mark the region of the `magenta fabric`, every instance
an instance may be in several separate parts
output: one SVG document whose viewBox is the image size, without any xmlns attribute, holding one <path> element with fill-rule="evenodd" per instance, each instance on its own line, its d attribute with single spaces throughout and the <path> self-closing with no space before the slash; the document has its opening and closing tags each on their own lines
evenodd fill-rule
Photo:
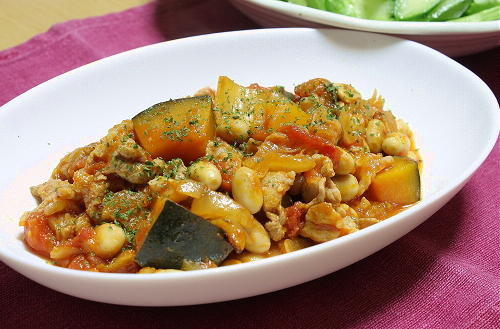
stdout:
<svg viewBox="0 0 500 329">
<path fill-rule="evenodd" d="M 25 278 L 0 262 L 0 328 L 246 328 L 250 329 L 273 328 L 444 328 L 500 328 L 500 145 L 498 141 L 492 153 L 465 187 L 451 201 L 419 227 L 394 243 L 371 256 L 348 267 L 324 277 L 295 287 L 260 296 L 222 303 L 184 307 L 152 308 L 117 306 L 83 300 L 58 293 Z M 166 0 L 135 8 L 121 13 L 63 23 L 19 46 L 0 52 L 0 105 L 40 83 L 71 69 L 113 54 L 144 45 L 191 35 L 259 27 L 225 1 L 219 0 Z M 457 60 L 480 76 L 493 90 L 498 99 L 500 95 L 500 48 Z"/>
</svg>

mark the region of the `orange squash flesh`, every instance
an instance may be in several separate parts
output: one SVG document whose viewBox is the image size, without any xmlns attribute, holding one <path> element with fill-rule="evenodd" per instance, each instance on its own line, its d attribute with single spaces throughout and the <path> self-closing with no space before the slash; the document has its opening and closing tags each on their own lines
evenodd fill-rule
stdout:
<svg viewBox="0 0 500 329">
<path fill-rule="evenodd" d="M 217 124 L 217 135 L 227 141 L 232 142 L 247 136 L 238 136 L 236 129 L 233 129 L 234 120 L 239 120 L 244 126 L 248 127 L 247 135 L 257 140 L 263 140 L 271 133 L 278 130 L 281 126 L 290 125 L 304 126 L 311 122 L 311 115 L 305 112 L 296 104 L 275 89 L 259 87 L 244 87 L 237 84 L 226 76 L 220 76 L 215 99 L 215 116 Z"/>
<path fill-rule="evenodd" d="M 311 115 L 305 112 L 296 104 L 290 101 L 273 101 L 265 104 L 265 113 L 266 117 L 265 124 L 266 131 L 276 131 L 280 128 L 284 126 L 292 125 L 299 126 L 304 126 L 308 124 L 311 120 Z"/>
<path fill-rule="evenodd" d="M 246 139 L 246 133 L 255 139 L 254 135 L 263 136 L 264 129 L 263 125 L 264 121 L 264 110 L 263 106 L 269 94 L 268 89 L 252 88 L 248 88 L 238 85 L 232 80 L 225 76 L 219 77 L 217 89 L 215 97 L 215 117 L 217 125 L 217 135 L 229 143 L 239 139 Z M 238 120 L 242 126 L 247 126 L 247 131 L 240 131 L 233 127 Z M 240 133 L 244 133 L 243 137 Z"/>
<path fill-rule="evenodd" d="M 411 159 L 404 157 L 399 157 L 395 156 L 393 165 L 390 167 L 377 174 L 373 180 L 367 192 L 368 198 L 372 200 L 393 202 L 402 205 L 408 205 L 416 202 L 420 200 L 420 179 L 418 167 L 418 163 Z"/>
<path fill-rule="evenodd" d="M 215 137 L 215 123 L 212 111 L 212 99 L 208 96 L 199 96 L 197 97 L 185 98 L 167 101 L 155 105 L 138 114 L 132 119 L 135 133 L 140 145 L 154 157 L 161 157 L 166 160 L 176 158 L 180 158 L 186 163 L 205 155 L 205 151 L 208 141 Z"/>
</svg>

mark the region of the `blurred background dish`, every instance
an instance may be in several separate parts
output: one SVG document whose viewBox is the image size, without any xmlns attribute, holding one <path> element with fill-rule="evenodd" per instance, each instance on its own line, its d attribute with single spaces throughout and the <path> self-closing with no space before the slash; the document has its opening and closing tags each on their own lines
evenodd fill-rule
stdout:
<svg viewBox="0 0 500 329">
<path fill-rule="evenodd" d="M 370 20 L 347 16 L 276 0 L 229 0 L 242 12 L 257 23 L 265 27 L 289 27 L 293 26 L 306 27 L 347 29 L 388 34 L 415 41 L 431 47 L 449 56 L 456 57 L 475 53 L 494 48 L 500 45 L 500 20 L 480 22 L 435 22 L 403 21 L 390 21 Z"/>
</svg>

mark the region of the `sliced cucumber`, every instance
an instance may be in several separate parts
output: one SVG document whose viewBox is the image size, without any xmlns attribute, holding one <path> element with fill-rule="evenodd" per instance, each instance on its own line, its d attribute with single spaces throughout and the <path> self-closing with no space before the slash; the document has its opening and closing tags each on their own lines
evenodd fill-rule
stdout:
<svg viewBox="0 0 500 329">
<path fill-rule="evenodd" d="M 423 16 L 435 7 L 441 0 L 395 0 L 394 15 L 397 20 L 409 20 Z"/>
<path fill-rule="evenodd" d="M 307 4 L 309 7 L 318 9 L 322 10 L 326 10 L 326 8 L 325 4 L 326 0 L 307 0 Z"/>
<path fill-rule="evenodd" d="M 326 10 L 336 13 L 340 14 L 354 17 L 358 17 L 358 14 L 355 9 L 353 0 L 326 0 Z"/>
<path fill-rule="evenodd" d="M 492 7 L 500 5 L 500 0 L 473 0 L 470 6 L 466 12 L 466 15 L 471 15 L 486 9 L 492 8 Z"/>
<path fill-rule="evenodd" d="M 357 0 L 361 11 L 361 17 L 366 19 L 381 20 L 393 20 L 394 18 L 393 14 L 394 10 L 394 0 L 373 0 L 369 1 Z"/>
<path fill-rule="evenodd" d="M 308 6 L 308 1 L 306 0 L 288 0 L 288 2 L 293 4 L 305 6 Z"/>
<path fill-rule="evenodd" d="M 454 19 L 461 17 L 471 4 L 472 0 L 445 0 L 441 2 L 426 16 L 429 21 L 443 21 L 447 20 Z"/>
<path fill-rule="evenodd" d="M 329 11 L 349 16 L 367 19 L 382 20 L 393 20 L 394 0 L 372 0 L 368 1 L 364 0 L 326 0 L 326 9 Z"/>
<path fill-rule="evenodd" d="M 427 21 L 443 21 L 474 22 L 500 19 L 500 0 L 288 0 L 289 3 L 300 5 L 354 17 L 375 20 Z"/>
<path fill-rule="evenodd" d="M 471 15 L 462 17 L 457 19 L 449 20 L 452 22 L 480 22 L 485 21 L 500 20 L 500 5 L 499 5 L 476 13 Z"/>
</svg>

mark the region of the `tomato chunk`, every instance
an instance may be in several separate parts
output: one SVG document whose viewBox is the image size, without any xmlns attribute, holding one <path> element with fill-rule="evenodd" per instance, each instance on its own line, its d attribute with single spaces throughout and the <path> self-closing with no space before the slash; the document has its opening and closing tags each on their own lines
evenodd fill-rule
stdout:
<svg viewBox="0 0 500 329">
<path fill-rule="evenodd" d="M 48 224 L 48 220 L 46 216 L 41 213 L 33 212 L 26 217 L 23 224 L 25 240 L 29 247 L 30 247 L 36 251 L 41 253 L 46 256 L 48 256 L 56 243 L 56 238 L 54 232 L 50 228 Z"/>
<path fill-rule="evenodd" d="M 331 144 L 325 139 L 321 137 L 311 134 L 304 129 L 291 125 L 281 127 L 279 131 L 287 135 L 289 140 L 293 146 L 300 146 L 310 151 L 315 151 L 326 156 L 330 158 L 335 166 L 339 162 L 340 153 L 336 146 Z"/>
<path fill-rule="evenodd" d="M 296 202 L 296 203 L 289 207 L 285 208 L 286 220 L 284 224 L 287 230 L 286 234 L 288 238 L 292 238 L 297 236 L 300 230 L 304 226 L 305 220 L 305 215 L 307 211 L 306 205 L 300 202 Z"/>
</svg>

